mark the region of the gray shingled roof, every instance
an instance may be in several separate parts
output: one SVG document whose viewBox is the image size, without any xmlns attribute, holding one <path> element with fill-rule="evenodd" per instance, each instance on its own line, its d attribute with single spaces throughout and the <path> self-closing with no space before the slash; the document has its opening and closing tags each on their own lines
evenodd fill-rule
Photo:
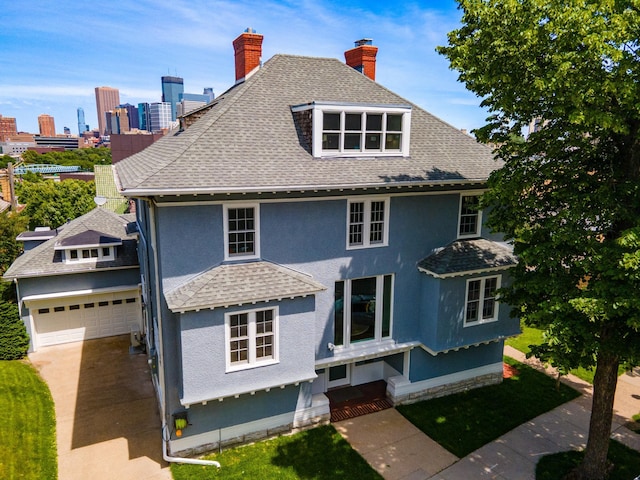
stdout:
<svg viewBox="0 0 640 480">
<path fill-rule="evenodd" d="M 436 277 L 447 277 L 481 271 L 489 271 L 509 268 L 517 264 L 517 259 L 513 254 L 512 249 L 506 245 L 481 238 L 468 240 L 456 240 L 445 247 L 433 253 L 418 263 L 418 269 Z"/>
<path fill-rule="evenodd" d="M 137 247 L 137 234 L 127 234 L 126 228 L 132 217 L 125 215 L 119 215 L 102 208 L 96 208 L 86 214 L 71 221 L 58 229 L 58 235 L 19 256 L 5 273 L 3 278 L 7 280 L 40 276 L 47 276 L 105 270 L 117 268 L 138 266 Z M 92 230 L 99 232 L 110 237 L 122 239 L 122 245 L 118 247 L 118 253 L 115 260 L 95 263 L 78 263 L 68 264 L 62 261 L 62 252 L 54 249 L 57 243 Z"/>
<path fill-rule="evenodd" d="M 258 261 L 249 263 L 220 265 L 200 274 L 176 288 L 164 294 L 170 309 L 174 312 L 180 312 L 233 305 L 237 305 L 305 296 L 314 294 L 325 289 L 323 285 L 315 281 L 309 276 L 282 266 L 264 261 Z"/>
<path fill-rule="evenodd" d="M 412 105 L 410 157 L 314 158 L 297 130 L 291 110 L 292 106 L 315 102 L 362 103 L 380 105 L 411 105 L 409 101 L 395 94 L 336 59 L 276 55 L 245 82 L 237 85 L 216 99 L 216 104 L 190 127 L 183 131 L 167 135 L 141 152 L 119 162 L 114 166 L 119 187 L 127 194 L 146 194 L 176 192 L 201 193 L 265 190 L 309 189 L 314 187 L 337 188 L 347 186 L 411 184 L 436 184 L 446 182 L 485 181 L 491 171 L 502 165 L 493 159 L 490 149 L 420 108 Z"/>
</svg>

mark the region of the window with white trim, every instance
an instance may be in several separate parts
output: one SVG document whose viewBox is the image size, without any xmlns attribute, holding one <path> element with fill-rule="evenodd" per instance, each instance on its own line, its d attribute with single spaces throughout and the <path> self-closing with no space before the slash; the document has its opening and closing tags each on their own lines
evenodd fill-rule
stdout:
<svg viewBox="0 0 640 480">
<path fill-rule="evenodd" d="M 392 324 L 393 275 L 384 275 L 339 281 L 335 283 L 334 326 L 334 345 L 347 347 L 357 343 L 370 341 L 379 342 L 390 337 Z"/>
<path fill-rule="evenodd" d="M 256 258 L 259 256 L 259 204 L 244 204 L 242 205 L 225 206 L 224 211 L 225 258 L 227 260 L 233 259 Z"/>
<path fill-rule="evenodd" d="M 347 214 L 347 249 L 362 248 L 384 246 L 388 245 L 388 232 L 389 202 L 389 198 L 372 198 L 366 199 L 349 200 Z"/>
<path fill-rule="evenodd" d="M 496 295 L 496 291 L 500 288 L 501 276 L 493 276 L 467 280 L 464 321 L 464 326 L 469 326 L 498 320 L 497 319 L 498 311 L 498 303 Z"/>
<path fill-rule="evenodd" d="M 411 105 L 340 104 L 325 102 L 314 102 L 310 104 L 297 105 L 292 107 L 294 115 L 311 110 L 311 122 L 310 129 L 313 157 L 350 156 L 409 156 L 411 116 Z"/>
<path fill-rule="evenodd" d="M 65 249 L 64 252 L 65 263 L 77 263 L 103 261 L 110 261 L 115 260 L 115 246 L 99 247 L 95 247 L 87 248 Z"/>
<path fill-rule="evenodd" d="M 480 235 L 480 231 L 482 219 L 482 212 L 479 207 L 480 203 L 480 194 L 462 194 L 460 198 L 460 203 L 458 229 L 458 237 L 476 237 Z"/>
<path fill-rule="evenodd" d="M 278 324 L 278 308 L 273 308 L 231 313 L 225 314 L 226 332 L 226 345 L 227 371 L 237 370 L 275 363 L 278 361 L 278 334 L 277 330 Z"/>
</svg>

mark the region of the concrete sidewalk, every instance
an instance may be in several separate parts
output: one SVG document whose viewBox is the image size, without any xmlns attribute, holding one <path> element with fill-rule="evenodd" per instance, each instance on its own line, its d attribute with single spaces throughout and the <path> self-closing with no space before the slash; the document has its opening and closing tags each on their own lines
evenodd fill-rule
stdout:
<svg viewBox="0 0 640 480">
<path fill-rule="evenodd" d="M 540 458 L 548 454 L 585 447 L 589 425 L 592 389 L 590 385 L 569 374 L 562 381 L 581 391 L 583 395 L 529 421 L 460 460 L 425 435 L 393 409 L 335 423 L 335 427 L 368 462 L 387 480 L 457 480 L 484 479 L 507 480 L 535 480 L 535 466 Z M 614 407 L 614 417 L 611 437 L 640 452 L 640 436 L 623 426 L 635 414 L 640 413 L 640 372 L 636 371 L 619 377 Z M 534 359 L 526 359 L 522 353 L 506 346 L 505 354 L 542 370 L 546 369 Z"/>
</svg>

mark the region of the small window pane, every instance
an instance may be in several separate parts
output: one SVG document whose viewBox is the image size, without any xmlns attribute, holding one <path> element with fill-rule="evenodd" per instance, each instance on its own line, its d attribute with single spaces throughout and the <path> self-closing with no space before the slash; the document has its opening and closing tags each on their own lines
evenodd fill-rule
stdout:
<svg viewBox="0 0 640 480">
<path fill-rule="evenodd" d="M 386 337 L 390 336 L 391 317 L 392 297 L 392 275 L 384 275 L 383 292 L 383 307 L 382 330 L 382 337 Z"/>
<path fill-rule="evenodd" d="M 102 249 L 102 256 L 107 257 L 111 255 L 111 249 L 108 247 L 106 247 Z"/>
<path fill-rule="evenodd" d="M 381 140 L 381 134 L 377 133 L 367 133 L 365 139 L 365 148 L 368 150 L 380 150 Z"/>
<path fill-rule="evenodd" d="M 98 302 L 99 307 L 108 306 L 109 302 L 107 301 L 102 301 Z"/>
<path fill-rule="evenodd" d="M 126 301 L 126 303 L 135 303 L 136 301 L 136 299 L 134 298 L 127 298 Z"/>
<path fill-rule="evenodd" d="M 82 250 L 82 257 L 83 259 L 87 259 L 90 258 L 90 251 L 88 250 Z"/>
<path fill-rule="evenodd" d="M 339 141 L 340 135 L 337 133 L 323 133 L 323 139 L 322 146 L 323 150 L 339 150 Z"/>
<path fill-rule="evenodd" d="M 118 305 L 122 304 L 122 300 L 120 299 L 116 300 L 113 300 L 112 303 L 114 305 Z"/>
<path fill-rule="evenodd" d="M 392 114 L 388 114 L 387 117 L 387 131 L 400 132 L 402 129 L 402 115 Z"/>
<path fill-rule="evenodd" d="M 69 306 L 69 310 L 79 310 L 80 306 L 81 305 L 75 304 Z"/>
<path fill-rule="evenodd" d="M 323 130 L 340 130 L 340 113 L 323 113 Z"/>
<path fill-rule="evenodd" d="M 359 114 L 345 114 L 345 130 L 353 131 L 356 130 L 361 130 L 362 120 L 362 115 L 358 113 Z"/>
<path fill-rule="evenodd" d="M 76 250 L 71 250 L 69 251 L 70 255 L 70 258 L 76 260 L 74 259 L 78 259 L 78 251 Z"/>
<path fill-rule="evenodd" d="M 361 133 L 355 134 L 345 134 L 344 139 L 344 150 L 361 150 Z"/>
<path fill-rule="evenodd" d="M 65 307 L 63 306 L 56 306 L 58 307 L 54 307 L 54 312 L 61 312 L 65 311 Z"/>
<path fill-rule="evenodd" d="M 46 314 L 50 312 L 50 309 L 48 308 L 40 308 L 42 309 L 38 309 L 38 313 L 41 314 Z"/>
<path fill-rule="evenodd" d="M 366 121 L 366 127 L 367 131 L 382 131 L 382 114 L 368 114 Z"/>
<path fill-rule="evenodd" d="M 98 256 L 98 249 L 91 249 L 90 254 L 92 259 L 93 258 L 97 258 Z"/>
<path fill-rule="evenodd" d="M 85 303 L 84 306 L 84 308 L 88 309 L 90 308 L 94 308 L 94 303 Z"/>
<path fill-rule="evenodd" d="M 400 150 L 401 146 L 401 134 L 386 134 L 385 145 L 385 149 L 388 150 Z"/>
</svg>

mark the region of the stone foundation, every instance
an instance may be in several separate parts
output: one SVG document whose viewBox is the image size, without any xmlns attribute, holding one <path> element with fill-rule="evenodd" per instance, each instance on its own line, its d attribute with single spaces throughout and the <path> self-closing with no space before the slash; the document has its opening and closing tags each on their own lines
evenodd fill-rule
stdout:
<svg viewBox="0 0 640 480">
<path fill-rule="evenodd" d="M 387 392 L 390 399 L 394 405 L 410 404 L 425 400 L 441 397 L 463 392 L 477 388 L 498 384 L 502 382 L 503 378 L 502 372 L 497 372 L 477 376 L 459 381 L 429 387 L 415 391 L 415 388 L 419 388 L 420 381 L 416 384 L 412 384 L 403 377 L 394 377 L 389 379 Z"/>
</svg>

